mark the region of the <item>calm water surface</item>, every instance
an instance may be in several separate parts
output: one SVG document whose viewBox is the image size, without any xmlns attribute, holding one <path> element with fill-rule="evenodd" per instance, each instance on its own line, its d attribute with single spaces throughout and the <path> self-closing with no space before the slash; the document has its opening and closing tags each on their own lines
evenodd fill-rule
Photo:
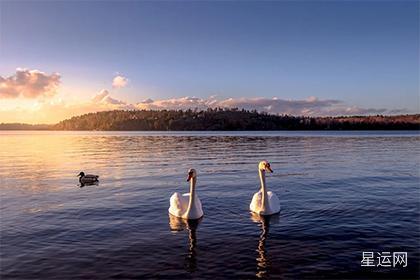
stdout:
<svg viewBox="0 0 420 280">
<path fill-rule="evenodd" d="M 229 278 L 316 279 L 419 278 L 420 243 L 420 144 L 420 134 L 412 132 L 211 132 L 0 132 L 1 250 L 0 279 L 98 279 L 113 278 L 216 279 Z M 198 170 L 197 192 L 203 204 L 205 215 L 199 222 L 187 223 L 168 216 L 169 198 L 173 192 L 188 192 L 187 170 L 192 167 Z M 268 188 L 278 194 L 281 205 L 281 213 L 263 221 L 248 212 L 249 201 L 259 187 L 257 164 L 262 159 L 269 160 L 275 172 L 267 177 Z M 408 264 L 406 268 L 361 267 L 362 251 L 383 252 L 408 252 Z M 76 175 L 81 171 L 100 175 L 100 185 L 79 187 Z"/>
</svg>

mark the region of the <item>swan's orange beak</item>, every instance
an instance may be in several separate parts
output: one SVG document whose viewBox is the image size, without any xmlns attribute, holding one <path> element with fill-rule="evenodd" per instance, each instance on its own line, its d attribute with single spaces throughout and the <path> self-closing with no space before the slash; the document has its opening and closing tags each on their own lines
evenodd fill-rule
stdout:
<svg viewBox="0 0 420 280">
<path fill-rule="evenodd" d="M 271 172 L 269 173 L 273 173 L 273 171 L 270 166 L 265 167 Z"/>
<path fill-rule="evenodd" d="M 187 182 L 190 181 L 193 176 L 193 174 L 191 173 L 188 174 Z"/>
</svg>

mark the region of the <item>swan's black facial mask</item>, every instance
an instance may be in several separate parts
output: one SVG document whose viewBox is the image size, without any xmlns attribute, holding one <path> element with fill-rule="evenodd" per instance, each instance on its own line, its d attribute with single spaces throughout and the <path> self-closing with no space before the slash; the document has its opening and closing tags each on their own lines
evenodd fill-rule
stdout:
<svg viewBox="0 0 420 280">
<path fill-rule="evenodd" d="M 193 172 L 189 172 L 188 175 L 187 182 L 190 181 L 193 176 Z"/>
</svg>

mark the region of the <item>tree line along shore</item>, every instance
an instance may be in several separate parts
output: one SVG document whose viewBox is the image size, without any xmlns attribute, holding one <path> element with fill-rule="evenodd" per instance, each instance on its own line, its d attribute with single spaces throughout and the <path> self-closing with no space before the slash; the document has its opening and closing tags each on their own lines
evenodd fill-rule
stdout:
<svg viewBox="0 0 420 280">
<path fill-rule="evenodd" d="M 359 116 L 315 117 L 276 115 L 247 110 L 214 108 L 205 110 L 119 110 L 90 113 L 70 118 L 55 124 L 42 124 L 0 123 L 0 130 L 79 130 L 122 131 L 185 131 L 252 130 L 420 130 L 420 114 L 383 116 L 385 115 Z"/>
</svg>

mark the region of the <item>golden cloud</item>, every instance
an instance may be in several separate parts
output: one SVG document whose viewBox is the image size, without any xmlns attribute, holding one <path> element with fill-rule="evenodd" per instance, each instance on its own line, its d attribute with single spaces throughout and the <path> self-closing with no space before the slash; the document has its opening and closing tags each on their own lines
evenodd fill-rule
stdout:
<svg viewBox="0 0 420 280">
<path fill-rule="evenodd" d="M 17 68 L 15 74 L 11 76 L 7 77 L 0 76 L 0 98 L 16 98 L 21 97 L 28 98 L 47 97 L 51 97 L 55 95 L 58 87 L 60 83 L 60 75 L 57 73 L 53 73 L 50 75 L 47 74 L 38 70 L 32 70 Z"/>
</svg>

